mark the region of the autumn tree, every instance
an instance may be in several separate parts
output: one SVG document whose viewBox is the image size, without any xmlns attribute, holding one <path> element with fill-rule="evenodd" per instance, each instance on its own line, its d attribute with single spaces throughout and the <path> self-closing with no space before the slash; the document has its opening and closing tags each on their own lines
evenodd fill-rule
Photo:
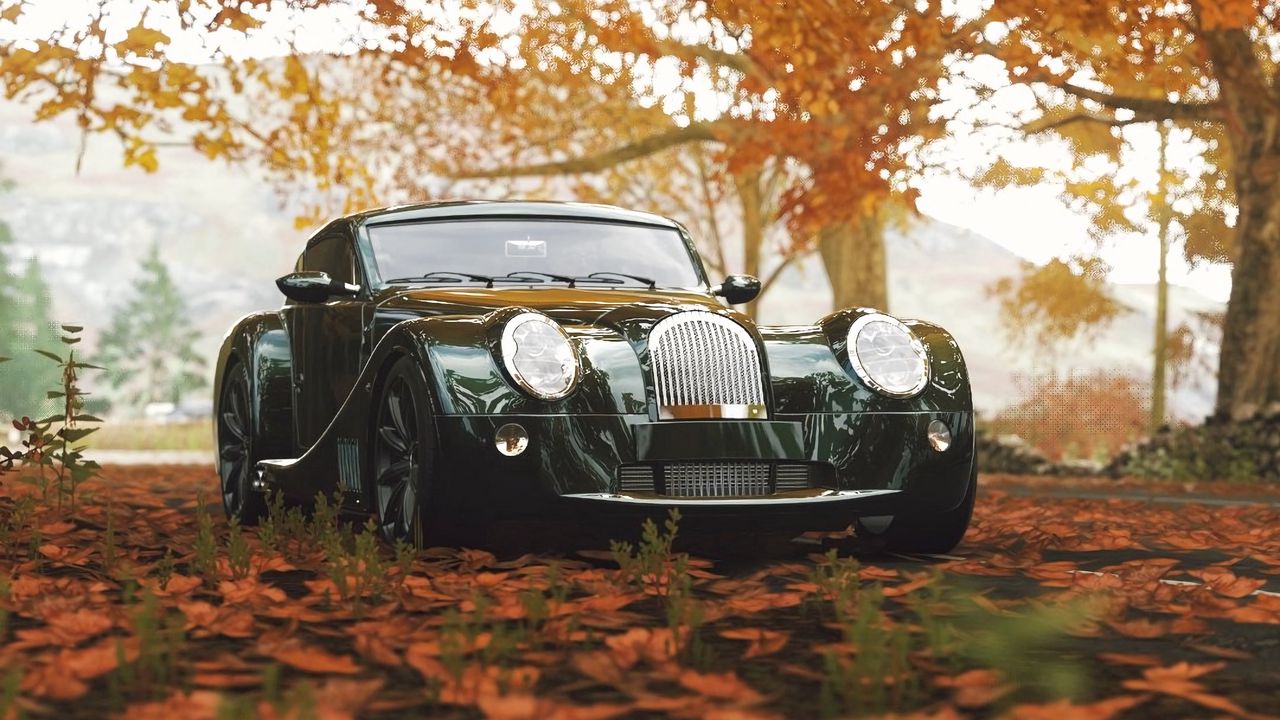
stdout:
<svg viewBox="0 0 1280 720">
<path fill-rule="evenodd" d="M 1064 138 L 1079 154 L 1115 159 L 1121 151 L 1121 128 L 1140 123 L 1169 123 L 1180 132 L 1190 132 L 1202 146 L 1201 161 L 1213 171 L 1205 177 L 1185 229 L 1189 256 L 1233 261 L 1232 290 L 1225 321 L 1219 370 L 1217 409 L 1221 414 L 1247 415 L 1266 403 L 1280 401 L 1280 259 L 1280 206 L 1273 201 L 1280 187 L 1280 104 L 1275 71 L 1278 11 L 1276 3 L 1243 1 L 1173 3 L 1049 3 L 1014 0 L 994 4 L 986 14 L 986 31 L 969 36 L 971 69 L 992 57 L 1002 62 L 1003 73 L 969 71 L 963 76 L 975 99 L 1030 98 L 1029 106 L 1021 116 L 1021 131 Z"/>
<path fill-rule="evenodd" d="M 1225 185 L 1208 164 L 1186 164 L 1209 148 L 1189 130 L 1178 130 L 1165 123 L 1136 123 L 1094 138 L 1086 148 L 1084 138 L 1073 138 L 1070 163 L 1040 167 L 1017 167 L 1002 156 L 974 179 L 984 187 L 1043 186 L 1058 187 L 1064 204 L 1090 221 L 1090 230 L 1098 248 L 1114 236 L 1127 235 L 1126 243 L 1154 234 L 1157 253 L 1151 374 L 1151 426 L 1153 430 L 1167 421 L 1167 400 L 1173 364 L 1185 364 L 1197 340 L 1192 322 L 1169 327 L 1169 263 L 1176 241 L 1182 240 L 1187 261 L 1195 264 L 1220 263 L 1223 221 L 1204 209 L 1205 202 L 1222 212 L 1228 200 L 1222 197 Z M 1022 277 L 1002 280 L 995 289 L 1008 301 L 1003 306 L 1005 319 L 1015 326 L 1029 324 L 1045 341 L 1077 334 L 1085 324 L 1099 323 L 1094 332 L 1101 331 L 1116 315 L 1094 311 L 1114 303 L 1104 277 L 1109 268 L 1097 258 L 1080 256 L 1027 270 Z M 1083 272 L 1078 281 L 1071 281 L 1059 271 L 1068 264 Z M 1003 154 L 1018 155 L 1020 148 L 1015 142 Z M 1045 282 L 1053 274 L 1062 282 Z M 1091 281 L 1083 276 L 1085 270 L 1095 277 Z"/>
<path fill-rule="evenodd" d="M 906 179 L 905 155 L 936 127 L 926 119 L 951 41 L 965 24 L 935 5 L 902 2 L 783 4 L 680 0 L 637 4 L 621 0 L 474 4 L 301 1 L 281 3 L 296 19 L 321 6 L 342 7 L 351 17 L 351 37 L 335 42 L 332 55 L 318 56 L 299 50 L 285 21 L 270 19 L 267 0 L 154 0 L 151 13 L 118 8 L 108 23 L 100 16 L 70 22 L 48 36 L 5 48 L 0 56 L 0 78 L 8 94 L 41 104 L 40 117 L 73 114 L 85 131 L 114 133 L 124 144 L 126 162 L 153 169 L 158 143 L 174 141 L 163 129 L 181 127 L 184 140 L 214 159 L 254 159 L 281 181 L 304 185 L 310 197 L 351 208 L 394 197 L 394 188 L 423 188 L 426 175 L 497 176 L 591 173 L 700 142 L 717 148 L 731 189 L 751 208 L 771 162 L 799 168 L 779 191 L 778 213 L 796 243 L 821 250 L 839 305 L 885 305 L 884 248 L 875 211 Z M 219 66 L 211 69 L 176 61 L 168 55 L 176 34 L 199 35 L 202 47 Z M 247 34 L 283 55 L 279 61 L 238 60 L 226 48 L 236 34 Z M 4 16 L 21 22 L 21 6 L 9 1 Z M 754 234 L 764 223 L 747 221 L 743 229 Z"/>
<path fill-rule="evenodd" d="M 495 161 L 483 144 L 468 143 L 453 172 L 480 177 L 593 173 L 676 148 L 707 142 L 721 150 L 733 192 L 743 204 L 744 230 L 756 233 L 763 169 L 770 163 L 794 163 L 803 170 L 782 189 L 779 211 L 798 247 L 820 248 L 839 305 L 886 305 L 883 234 L 876 211 L 903 176 L 903 146 L 916 141 L 932 96 L 932 81 L 940 75 L 945 36 L 958 23 L 933 9 L 893 3 L 787 6 L 738 3 L 673 3 L 639 7 L 623 2 L 579 2 L 544 5 L 522 18 L 515 31 L 480 42 L 455 42 L 450 54 L 489 58 L 467 75 L 476 87 L 465 103 L 480 126 L 500 128 L 496 136 L 518 138 L 521 148 Z M 746 247 L 760 247 L 760 237 L 746 237 Z M 597 98 L 586 109 L 572 98 Z M 646 113 L 644 122 L 634 121 L 635 112 Z"/>
</svg>

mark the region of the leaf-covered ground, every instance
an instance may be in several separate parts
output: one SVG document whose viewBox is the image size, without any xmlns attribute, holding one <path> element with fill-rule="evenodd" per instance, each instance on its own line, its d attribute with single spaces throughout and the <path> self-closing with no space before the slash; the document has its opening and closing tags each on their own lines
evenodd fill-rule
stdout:
<svg viewBox="0 0 1280 720">
<path fill-rule="evenodd" d="M 712 717 L 803 717 L 896 714 L 940 718 L 1263 717 L 1280 709 L 1280 494 L 1255 489 L 984 477 L 973 529 L 951 557 L 910 557 L 879 553 L 847 537 L 806 538 L 766 558 L 688 558 L 669 548 L 665 529 L 627 550 L 499 557 L 480 550 L 435 549 L 416 554 L 386 547 L 361 530 L 339 523 L 323 504 L 313 517 L 280 510 L 257 531 L 228 527 L 219 508 L 202 511 L 197 497 L 217 498 L 216 478 L 203 468 L 113 468 L 82 488 L 75 507 L 40 502 L 38 489 L 7 476 L 0 499 L 0 717 L 310 717 L 490 716 L 503 718 Z"/>
</svg>

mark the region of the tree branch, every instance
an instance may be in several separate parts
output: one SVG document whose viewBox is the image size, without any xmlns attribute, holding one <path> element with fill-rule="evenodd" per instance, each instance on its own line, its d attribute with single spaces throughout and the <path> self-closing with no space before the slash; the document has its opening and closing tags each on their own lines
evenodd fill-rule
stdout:
<svg viewBox="0 0 1280 720">
<path fill-rule="evenodd" d="M 1211 122 L 1223 120 L 1223 110 L 1220 103 L 1192 103 L 1176 102 L 1163 99 L 1118 95 L 1108 92 L 1089 89 L 1063 80 L 1042 80 L 1045 84 L 1062 90 L 1078 98 L 1095 102 L 1113 110 L 1126 110 L 1134 112 L 1143 121 L 1152 121 L 1168 119 Z"/>
<path fill-rule="evenodd" d="M 635 142 L 594 155 L 566 160 L 505 168 L 498 168 L 454 175 L 460 179 L 489 179 L 528 176 L 571 175 L 600 172 L 630 161 L 649 156 L 667 149 L 694 142 L 713 142 L 719 140 L 714 130 L 719 123 L 693 123 L 688 126 L 659 133 Z"/>
<path fill-rule="evenodd" d="M 1120 127 L 1132 124 L 1152 122 L 1144 117 L 1139 117 L 1123 120 L 1098 115 L 1086 112 L 1075 113 L 1046 122 L 1044 118 L 1024 124 L 1019 129 L 1028 134 L 1037 134 L 1057 130 L 1076 123 L 1092 123 Z"/>
<path fill-rule="evenodd" d="M 806 249 L 793 252 L 785 256 L 770 272 L 761 282 L 761 291 L 755 300 L 758 302 L 768 290 L 772 288 L 775 282 L 782 273 L 789 267 L 797 261 L 813 253 L 814 249 Z"/>
</svg>

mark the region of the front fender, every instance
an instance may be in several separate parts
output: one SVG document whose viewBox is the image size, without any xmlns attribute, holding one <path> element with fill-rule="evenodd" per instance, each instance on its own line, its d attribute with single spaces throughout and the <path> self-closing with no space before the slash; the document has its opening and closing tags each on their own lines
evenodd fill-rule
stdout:
<svg viewBox="0 0 1280 720">
<path fill-rule="evenodd" d="M 776 412 L 780 414 L 805 413 L 924 412 L 972 412 L 972 400 L 967 369 L 958 345 L 949 333 L 935 325 L 920 321 L 904 321 L 926 345 L 930 361 L 931 381 L 921 393 L 911 398 L 891 398 L 877 393 L 857 378 L 848 358 L 847 333 L 851 323 L 867 311 L 849 310 L 830 315 L 815 326 L 761 327 L 760 332 L 767 356 Z"/>
<path fill-rule="evenodd" d="M 507 318 L 522 310 L 518 308 L 505 308 L 482 317 L 446 316 L 407 320 L 396 325 L 389 334 L 400 346 L 417 354 L 426 367 L 438 405 L 437 410 L 441 415 L 560 414 L 632 414 L 648 412 L 644 375 L 638 357 L 626 337 L 608 328 L 568 325 L 564 327 L 577 348 L 583 371 L 578 387 L 563 400 L 549 402 L 532 398 L 515 387 L 497 355 L 498 337 Z"/>
</svg>

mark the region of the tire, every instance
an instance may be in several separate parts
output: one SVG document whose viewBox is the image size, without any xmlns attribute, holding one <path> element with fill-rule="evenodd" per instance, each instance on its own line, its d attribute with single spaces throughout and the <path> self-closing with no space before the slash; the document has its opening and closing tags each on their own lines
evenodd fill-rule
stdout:
<svg viewBox="0 0 1280 720">
<path fill-rule="evenodd" d="M 391 543 L 403 541 L 421 548 L 438 539 L 443 529 L 429 519 L 436 514 L 429 503 L 435 495 L 432 482 L 437 446 L 429 392 L 420 369 L 413 359 L 406 357 L 396 362 L 386 377 L 373 412 L 371 453 L 373 489 L 377 524 L 384 538 Z"/>
<path fill-rule="evenodd" d="M 266 513 L 265 497 L 251 488 L 251 481 L 258 458 L 254 455 L 251 405 L 252 399 L 249 375 L 243 363 L 236 362 L 229 367 L 221 389 L 217 422 L 218 469 L 221 481 L 220 485 L 224 509 L 229 519 L 235 518 L 242 526 L 256 525 Z"/>
<path fill-rule="evenodd" d="M 977 468 L 975 463 L 969 479 L 965 496 L 958 506 L 948 511 L 933 513 L 901 514 L 887 518 L 857 518 L 854 523 L 855 532 L 859 538 L 891 551 L 939 554 L 949 552 L 961 542 L 969 526 L 976 497 Z"/>
</svg>

